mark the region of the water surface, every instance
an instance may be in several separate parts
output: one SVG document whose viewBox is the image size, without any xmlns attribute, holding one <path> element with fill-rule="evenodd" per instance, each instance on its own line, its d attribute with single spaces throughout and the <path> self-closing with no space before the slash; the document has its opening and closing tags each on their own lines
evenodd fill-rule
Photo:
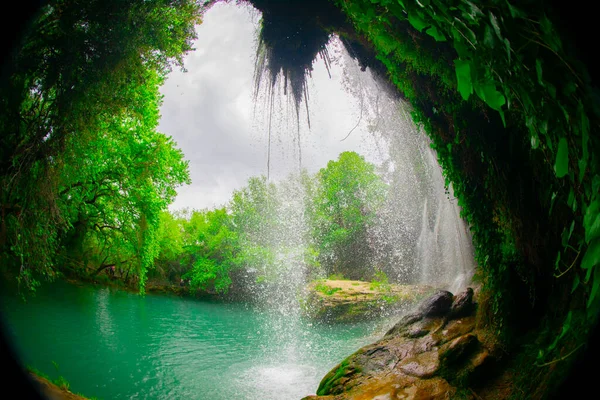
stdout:
<svg viewBox="0 0 600 400">
<path fill-rule="evenodd" d="M 57 282 L 43 285 L 35 296 L 24 302 L 17 296 L 6 295 L 2 299 L 2 311 L 8 333 L 25 363 L 55 378 L 62 374 L 70 383 L 72 391 L 103 399 L 230 399 L 275 400 L 298 399 L 315 392 L 321 378 L 346 356 L 380 336 L 386 327 L 372 322 L 326 327 L 296 317 L 241 304 L 203 301 L 160 295 L 141 296 L 109 288 Z"/>
</svg>

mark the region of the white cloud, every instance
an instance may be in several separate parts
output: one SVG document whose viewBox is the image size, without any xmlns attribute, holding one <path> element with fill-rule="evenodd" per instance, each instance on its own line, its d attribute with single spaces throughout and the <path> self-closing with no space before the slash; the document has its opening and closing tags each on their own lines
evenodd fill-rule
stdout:
<svg viewBox="0 0 600 400">
<path fill-rule="evenodd" d="M 191 208 L 209 208 L 225 204 L 230 198 L 233 190 L 243 187 L 249 177 L 267 173 L 268 117 L 265 96 L 259 96 L 255 105 L 253 95 L 254 56 L 256 45 L 259 14 L 246 6 L 218 3 L 206 13 L 202 25 L 197 27 L 198 39 L 194 46 L 196 50 L 187 56 L 185 62 L 188 73 L 177 71 L 171 73 L 161 91 L 165 95 L 159 130 L 173 137 L 190 162 L 192 184 L 178 189 L 178 197 L 170 209 Z M 329 51 L 335 60 L 330 78 L 323 62 L 317 59 L 309 83 L 311 131 L 306 125 L 306 115 L 302 104 L 300 135 L 303 167 L 314 173 L 342 151 L 352 150 L 364 155 L 369 161 L 380 162 L 384 155 L 367 129 L 367 118 L 360 115 L 360 101 L 347 93 L 343 64 L 348 62 L 338 41 Z M 280 179 L 299 168 L 296 117 L 287 97 L 281 95 L 276 97 L 271 133 L 271 178 Z M 340 142 L 359 121 L 359 125 L 346 140 Z M 347 68 L 359 68 L 348 63 Z"/>
</svg>

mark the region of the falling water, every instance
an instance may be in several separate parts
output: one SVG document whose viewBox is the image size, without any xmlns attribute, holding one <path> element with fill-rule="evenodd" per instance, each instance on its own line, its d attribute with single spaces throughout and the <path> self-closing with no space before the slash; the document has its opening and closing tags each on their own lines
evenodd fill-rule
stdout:
<svg viewBox="0 0 600 400">
<path fill-rule="evenodd" d="M 370 227 L 371 245 L 377 255 L 370 267 L 385 272 L 392 281 L 410 284 L 425 284 L 457 291 L 468 284 L 474 268 L 473 252 L 470 235 L 462 218 L 451 187 L 445 188 L 445 183 L 436 156 L 424 131 L 416 126 L 410 116 L 410 106 L 396 96 L 387 83 L 373 74 L 368 68 L 364 73 L 335 36 L 328 45 L 333 60 L 328 59 L 327 69 L 341 66 L 344 76 L 343 81 L 345 88 L 359 103 L 360 112 L 355 126 L 348 132 L 340 132 L 340 140 L 345 140 L 355 133 L 356 127 L 366 126 L 379 147 L 379 172 L 390 189 L 385 205 L 379 212 L 377 223 Z M 296 237 L 294 229 L 305 228 L 306 222 L 301 221 L 301 214 L 290 212 L 291 230 L 282 234 Z M 300 277 L 293 275 L 284 285 L 304 284 Z M 269 104 L 273 101 L 273 93 L 269 93 Z M 289 292 L 291 287 L 283 290 Z M 296 271 L 295 267 L 287 266 Z"/>
</svg>

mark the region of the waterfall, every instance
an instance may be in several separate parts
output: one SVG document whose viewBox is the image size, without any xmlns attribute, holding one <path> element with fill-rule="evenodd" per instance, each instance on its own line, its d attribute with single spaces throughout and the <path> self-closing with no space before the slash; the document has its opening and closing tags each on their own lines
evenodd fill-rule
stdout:
<svg viewBox="0 0 600 400">
<path fill-rule="evenodd" d="M 470 234 L 462 218 L 451 187 L 447 188 L 435 153 L 425 132 L 414 124 L 410 115 L 411 107 L 397 96 L 387 82 L 367 68 L 363 70 L 337 37 L 333 36 L 327 47 L 330 55 L 324 63 L 328 76 L 342 76 L 341 83 L 358 105 L 359 115 L 355 121 L 348 121 L 350 128 L 335 133 L 340 142 L 347 143 L 353 140 L 356 146 L 358 136 L 374 145 L 353 149 L 378 166 L 378 172 L 389 188 L 389 193 L 375 221 L 369 228 L 368 242 L 375 256 L 370 265 L 372 269 L 385 272 L 391 282 L 407 284 L 425 284 L 457 292 L 469 283 L 475 266 Z M 302 259 L 307 245 L 308 225 L 304 218 L 304 196 L 298 179 L 289 179 L 278 193 L 280 206 L 270 246 L 275 249 L 274 274 L 269 278 L 273 284 L 263 285 L 259 295 L 263 303 L 286 314 L 299 312 L 291 304 L 298 304 L 297 298 L 306 285 L 307 267 Z M 312 127 L 295 118 L 296 126 L 290 126 L 284 105 L 291 100 L 285 98 L 288 81 L 274 78 L 261 97 L 257 86 L 253 99 L 264 99 L 264 132 L 268 132 L 268 180 L 280 180 L 285 171 L 298 171 L 298 165 L 312 173 L 325 165 L 311 166 L 309 157 L 301 161 L 300 155 L 317 143 L 311 133 L 312 129 L 319 129 L 319 91 L 311 88 L 311 98 L 302 97 L 305 102 L 316 102 L 310 107 L 317 116 L 311 115 Z M 276 136 L 281 154 L 276 154 L 272 144 Z M 257 63 L 257 68 L 268 68 L 264 58 Z M 255 76 L 265 76 L 266 71 L 255 71 Z M 315 64 L 314 74 L 318 74 L 318 59 Z"/>
</svg>

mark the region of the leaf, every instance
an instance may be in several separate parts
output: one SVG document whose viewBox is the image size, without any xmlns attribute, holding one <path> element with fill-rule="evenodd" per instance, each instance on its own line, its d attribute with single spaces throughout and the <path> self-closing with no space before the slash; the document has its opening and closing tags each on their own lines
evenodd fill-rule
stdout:
<svg viewBox="0 0 600 400">
<path fill-rule="evenodd" d="M 549 345 L 548 351 L 552 351 L 556 346 L 561 339 L 562 339 L 569 330 L 572 316 L 572 311 L 569 311 L 566 318 L 564 323 L 563 324 L 561 333 L 550 346 Z"/>
<path fill-rule="evenodd" d="M 485 24 L 484 29 L 484 37 L 483 41 L 484 45 L 490 48 L 491 49 L 493 49 L 495 44 L 495 40 L 492 34 L 492 31 L 489 25 Z"/>
<path fill-rule="evenodd" d="M 588 269 L 588 270 L 592 268 L 600 263 L 600 238 L 597 238 L 590 243 L 582 260 L 581 265 L 581 269 Z"/>
<path fill-rule="evenodd" d="M 577 288 L 579 286 L 580 282 L 579 274 L 576 274 L 574 279 L 573 284 L 571 291 L 571 294 L 573 294 Z"/>
<path fill-rule="evenodd" d="M 545 86 L 542 77 L 542 62 L 539 58 L 537 59 L 536 60 L 536 70 L 538 82 L 543 88 Z"/>
<path fill-rule="evenodd" d="M 425 28 L 428 24 L 419 13 L 413 12 L 409 12 L 408 15 L 408 19 L 412 26 L 420 32 Z"/>
<path fill-rule="evenodd" d="M 595 269 L 594 267 L 594 276 L 592 284 L 592 290 L 589 298 L 587 303 L 587 307 L 589 308 L 593 302 L 593 301 L 597 294 L 600 287 L 600 268 L 596 267 Z"/>
<path fill-rule="evenodd" d="M 585 239 L 586 243 L 588 243 L 596 238 L 600 237 L 600 200 L 598 198 L 588 206 L 583 220 L 583 224 L 585 232 Z"/>
<path fill-rule="evenodd" d="M 568 146 L 566 138 L 562 137 L 559 142 L 557 154 L 554 169 L 557 177 L 560 178 L 564 177 L 568 172 Z"/>
<path fill-rule="evenodd" d="M 580 100 L 578 104 L 578 112 L 581 126 L 582 146 L 582 150 L 583 154 L 582 158 L 579 163 L 579 178 L 580 182 L 582 182 L 587 166 L 587 162 L 589 155 L 588 147 L 589 133 L 589 120 L 585 112 L 583 105 Z"/>
<path fill-rule="evenodd" d="M 494 110 L 500 111 L 502 106 L 506 101 L 504 95 L 497 90 L 494 82 L 490 80 L 482 84 L 475 86 L 475 90 L 479 97 Z"/>
<path fill-rule="evenodd" d="M 494 14 L 490 11 L 489 13 L 489 17 L 491 25 L 493 28 L 496 35 L 500 41 L 503 41 L 503 37 L 502 37 L 499 24 L 497 19 Z"/>
<path fill-rule="evenodd" d="M 585 172 L 587 168 L 587 160 L 584 158 L 583 158 L 579 160 L 578 161 L 579 175 L 579 179 L 580 183 L 581 183 L 585 174 Z"/>
<path fill-rule="evenodd" d="M 506 128 L 506 121 L 504 113 L 502 110 L 498 110 L 499 113 L 502 121 L 503 123 L 504 128 Z"/>
<path fill-rule="evenodd" d="M 570 207 L 572 207 L 573 202 L 575 199 L 574 192 L 572 188 L 569 193 L 568 198 L 567 205 Z"/>
<path fill-rule="evenodd" d="M 510 65 L 511 61 L 511 50 L 510 41 L 506 38 L 505 37 L 504 41 L 506 49 L 508 62 Z"/>
<path fill-rule="evenodd" d="M 447 40 L 444 34 L 439 31 L 435 26 L 431 26 L 430 28 L 426 30 L 426 33 L 433 37 L 436 41 L 441 42 L 443 42 Z"/>
<path fill-rule="evenodd" d="M 524 18 L 526 15 L 523 11 L 513 6 L 507 1 L 506 2 L 510 13 L 513 18 Z"/>
<path fill-rule="evenodd" d="M 475 33 L 461 20 L 455 17 L 455 21 L 461 26 L 461 30 L 458 30 L 459 34 L 461 34 L 471 43 L 469 43 L 474 49 L 477 42 L 477 39 Z"/>
<path fill-rule="evenodd" d="M 549 216 L 552 212 L 553 208 L 557 194 L 556 192 L 553 192 L 551 198 L 551 203 L 549 212 Z"/>
<path fill-rule="evenodd" d="M 458 59 L 454 60 L 458 86 L 458 90 L 464 100 L 468 100 L 470 96 L 473 92 L 473 87 L 471 77 L 471 73 L 470 62 Z"/>
</svg>

